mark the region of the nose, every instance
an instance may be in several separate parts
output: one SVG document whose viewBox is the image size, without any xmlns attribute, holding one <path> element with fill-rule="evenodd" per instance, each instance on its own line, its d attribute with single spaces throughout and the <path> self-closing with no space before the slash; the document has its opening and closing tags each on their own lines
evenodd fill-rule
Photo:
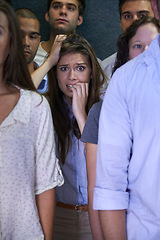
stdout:
<svg viewBox="0 0 160 240">
<path fill-rule="evenodd" d="M 133 21 L 138 20 L 138 16 L 136 14 L 134 15 L 133 16 Z"/>
<path fill-rule="evenodd" d="M 23 38 L 23 45 L 29 47 L 30 45 L 29 36 L 25 35 Z"/>
<path fill-rule="evenodd" d="M 67 13 L 67 9 L 65 5 L 63 5 L 60 10 L 60 15 L 66 15 Z"/>
<path fill-rule="evenodd" d="M 76 73 L 74 69 L 71 69 L 69 73 L 69 80 L 73 80 L 72 81 L 77 79 L 77 77 Z"/>
</svg>

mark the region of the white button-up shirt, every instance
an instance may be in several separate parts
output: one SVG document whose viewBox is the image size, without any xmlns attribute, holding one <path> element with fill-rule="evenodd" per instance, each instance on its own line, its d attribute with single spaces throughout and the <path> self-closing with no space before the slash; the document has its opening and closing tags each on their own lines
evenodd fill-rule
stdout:
<svg viewBox="0 0 160 240">
<path fill-rule="evenodd" d="M 11 240 L 20 240 L 43 239 L 43 234 L 38 215 L 35 199 L 35 194 L 39 194 L 45 191 L 53 188 L 63 183 L 63 179 L 59 165 L 55 155 L 55 146 L 53 124 L 50 109 L 47 100 L 43 98 L 37 93 L 20 89 L 20 98 L 14 109 L 10 113 L 0 126 L 0 239 Z"/>
</svg>

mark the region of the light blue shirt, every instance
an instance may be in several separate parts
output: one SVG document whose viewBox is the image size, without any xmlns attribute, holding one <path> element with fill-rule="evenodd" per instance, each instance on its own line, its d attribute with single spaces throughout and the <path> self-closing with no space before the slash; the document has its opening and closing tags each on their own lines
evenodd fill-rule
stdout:
<svg viewBox="0 0 160 240">
<path fill-rule="evenodd" d="M 160 48 L 159 44 L 160 40 L 160 34 L 151 44 L 145 52 L 129 62 L 116 71 L 110 83 L 103 102 L 100 117 L 97 167 L 96 184 L 94 194 L 94 209 L 105 210 L 127 209 L 127 228 L 128 240 L 160 240 Z"/>
<path fill-rule="evenodd" d="M 72 144 L 65 160 L 65 164 L 60 163 L 61 168 L 63 173 L 64 181 L 64 185 L 58 188 L 56 188 L 56 201 L 75 205 L 81 205 L 88 204 L 87 185 L 87 184 L 86 161 L 84 144 L 74 135 L 73 130 L 71 130 L 70 135 L 72 140 Z M 70 117 L 72 120 L 73 116 L 73 115 L 71 106 L 69 106 L 70 110 Z"/>
</svg>

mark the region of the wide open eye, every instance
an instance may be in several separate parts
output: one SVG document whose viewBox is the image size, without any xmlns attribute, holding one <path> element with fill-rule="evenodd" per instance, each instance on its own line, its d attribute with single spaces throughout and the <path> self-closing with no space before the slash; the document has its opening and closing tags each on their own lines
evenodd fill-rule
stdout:
<svg viewBox="0 0 160 240">
<path fill-rule="evenodd" d="M 60 70 L 63 72 L 68 71 L 69 68 L 65 66 L 61 66 L 63 67 L 60 67 Z"/>
<path fill-rule="evenodd" d="M 83 66 L 78 66 L 77 69 L 79 71 L 84 71 L 85 69 L 85 67 Z"/>
</svg>

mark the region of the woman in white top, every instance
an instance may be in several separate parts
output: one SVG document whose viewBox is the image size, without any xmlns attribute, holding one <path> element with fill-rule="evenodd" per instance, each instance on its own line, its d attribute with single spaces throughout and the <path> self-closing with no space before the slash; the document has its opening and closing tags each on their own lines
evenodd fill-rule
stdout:
<svg viewBox="0 0 160 240">
<path fill-rule="evenodd" d="M 52 119 L 49 106 L 46 100 L 37 93 L 30 77 L 27 66 L 25 61 L 24 52 L 21 42 L 20 33 L 16 17 L 14 11 L 11 6 L 4 1 L 0 1 L 0 93 L 0 239 L 11 240 L 29 240 L 34 239 L 38 240 L 43 239 L 48 240 L 52 240 L 54 209 L 55 187 L 63 184 L 63 179 L 58 162 L 55 156 L 55 145 Z"/>
</svg>

